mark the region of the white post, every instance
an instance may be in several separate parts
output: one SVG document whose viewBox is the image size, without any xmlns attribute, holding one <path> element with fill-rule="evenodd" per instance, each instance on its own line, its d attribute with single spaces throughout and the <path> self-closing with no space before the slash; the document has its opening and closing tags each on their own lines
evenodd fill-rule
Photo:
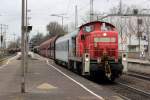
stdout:
<svg viewBox="0 0 150 100">
<path fill-rule="evenodd" d="M 26 26 L 25 30 L 26 28 L 25 33 L 25 59 L 26 57 L 25 64 L 25 71 L 27 74 L 28 68 L 28 49 L 27 51 L 28 45 L 27 46 L 28 42 L 28 39 L 27 41 L 28 38 L 27 39 L 28 36 L 28 8 L 27 4 L 28 6 L 28 1 L 26 0 L 26 4 L 24 5 L 26 5 L 25 9 L 26 7 L 25 11 L 25 15 L 26 13 L 25 18 L 25 28 Z"/>
</svg>

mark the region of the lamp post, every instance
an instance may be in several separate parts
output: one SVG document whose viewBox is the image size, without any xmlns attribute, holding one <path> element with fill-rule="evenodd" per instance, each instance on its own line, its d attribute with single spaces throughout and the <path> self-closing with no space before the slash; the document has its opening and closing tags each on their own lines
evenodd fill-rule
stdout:
<svg viewBox="0 0 150 100">
<path fill-rule="evenodd" d="M 25 61 L 25 51 L 24 53 L 25 47 L 24 49 L 25 45 L 24 44 L 25 40 L 24 42 L 25 33 L 24 29 L 25 21 L 24 22 L 25 18 L 24 12 L 25 14 L 24 10 L 25 12 L 25 0 L 22 0 L 22 16 L 21 29 L 22 32 L 20 33 L 22 33 L 21 38 L 21 50 L 22 54 L 21 52 L 22 56 L 21 54 L 22 60 L 21 59 L 22 63 L 21 61 L 22 66 L 21 64 L 22 71 L 22 75 L 21 84 L 21 93 L 25 93 L 25 74 L 24 70 L 25 64 L 24 59 Z"/>
<path fill-rule="evenodd" d="M 66 14 L 51 14 L 51 16 L 61 17 L 62 21 L 62 29 L 63 27 L 63 22 L 64 18 L 68 18 L 63 16 Z"/>
<path fill-rule="evenodd" d="M 25 21 L 26 20 L 25 15 L 25 9 L 26 5 L 25 7 L 26 1 L 24 0 L 22 0 L 22 8 L 21 23 L 21 35 L 22 33 L 21 38 L 21 66 L 22 72 L 21 77 L 22 75 L 21 80 L 21 93 L 25 93 L 25 66 L 26 68 L 25 64 L 26 60 L 26 55 L 25 50 L 26 52 L 26 48 L 25 44 L 26 46 L 25 39 L 26 34 L 25 36 L 26 32 Z"/>
</svg>

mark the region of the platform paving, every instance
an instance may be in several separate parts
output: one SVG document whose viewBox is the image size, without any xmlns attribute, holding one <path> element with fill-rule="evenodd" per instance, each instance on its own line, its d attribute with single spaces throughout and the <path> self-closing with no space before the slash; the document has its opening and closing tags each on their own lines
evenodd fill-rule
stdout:
<svg viewBox="0 0 150 100">
<path fill-rule="evenodd" d="M 27 59 L 29 60 L 29 64 L 27 73 L 26 74 L 26 93 L 22 94 L 21 92 L 20 94 L 21 72 L 21 66 L 20 60 L 17 60 L 17 57 L 14 57 L 10 59 L 6 63 L 6 65 L 2 66 L 0 66 L 0 100 L 104 100 L 102 99 L 111 100 L 123 100 L 118 96 L 108 91 L 108 93 L 102 96 L 96 93 L 92 88 L 84 86 L 84 84 L 81 84 L 79 81 L 79 84 L 70 79 L 66 76 L 61 73 L 54 68 L 47 64 L 47 60 L 44 58 L 37 55 L 36 56 L 35 54 L 33 59 Z M 101 89 L 97 92 L 101 92 L 103 94 L 103 89 Z M 82 82 L 87 79 L 81 79 Z M 75 75 L 72 77 L 76 77 Z M 106 92 L 106 91 L 104 92 L 105 94 Z M 94 88 L 94 83 L 93 86 Z"/>
</svg>

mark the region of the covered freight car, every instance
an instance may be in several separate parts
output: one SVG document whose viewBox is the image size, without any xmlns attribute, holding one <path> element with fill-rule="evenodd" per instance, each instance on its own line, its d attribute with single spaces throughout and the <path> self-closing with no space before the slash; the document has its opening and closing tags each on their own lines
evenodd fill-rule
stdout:
<svg viewBox="0 0 150 100">
<path fill-rule="evenodd" d="M 39 54 L 43 56 L 48 57 L 50 56 L 50 50 L 49 52 L 50 48 L 50 43 L 52 39 L 51 38 L 49 39 L 41 44 L 40 43 L 39 50 Z"/>
<path fill-rule="evenodd" d="M 44 42 L 40 44 L 39 48 L 38 46 L 39 50 L 39 54 L 46 57 L 53 59 L 55 59 L 55 50 L 56 46 L 55 48 L 55 43 L 56 39 L 60 36 L 59 35 L 55 35 L 57 36 L 52 37 Z"/>
</svg>

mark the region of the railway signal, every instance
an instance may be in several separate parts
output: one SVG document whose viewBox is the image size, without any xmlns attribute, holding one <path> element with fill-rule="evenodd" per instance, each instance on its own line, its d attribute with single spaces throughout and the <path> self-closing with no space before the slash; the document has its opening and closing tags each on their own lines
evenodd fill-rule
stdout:
<svg viewBox="0 0 150 100">
<path fill-rule="evenodd" d="M 30 32 L 32 30 L 32 26 L 27 26 L 27 30 L 26 28 L 27 32 Z"/>
</svg>

